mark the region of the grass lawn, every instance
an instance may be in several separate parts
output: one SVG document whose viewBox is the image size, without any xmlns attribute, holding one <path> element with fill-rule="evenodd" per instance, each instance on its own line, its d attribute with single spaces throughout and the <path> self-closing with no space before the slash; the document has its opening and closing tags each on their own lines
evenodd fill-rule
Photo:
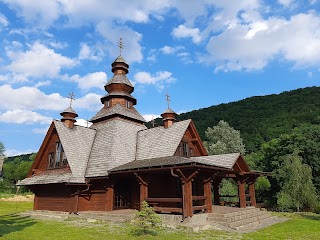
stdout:
<svg viewBox="0 0 320 240">
<path fill-rule="evenodd" d="M 31 202 L 8 202 L 0 201 L 0 239 L 20 240 L 32 240 L 43 239 L 47 240 L 56 239 L 62 240 L 66 239 L 70 240 L 75 239 L 101 240 L 106 239 L 174 239 L 180 240 L 187 239 L 277 239 L 304 239 L 308 240 L 315 239 L 320 239 L 320 215 L 310 214 L 279 214 L 282 216 L 293 218 L 286 222 L 274 225 L 256 232 L 245 234 L 229 233 L 218 231 L 205 231 L 198 233 L 189 232 L 181 230 L 165 230 L 161 232 L 156 236 L 145 236 L 135 237 L 130 234 L 128 224 L 117 225 L 101 223 L 91 223 L 71 221 L 64 221 L 60 222 L 52 220 L 36 220 L 26 217 L 19 216 L 16 213 L 33 208 Z"/>
</svg>

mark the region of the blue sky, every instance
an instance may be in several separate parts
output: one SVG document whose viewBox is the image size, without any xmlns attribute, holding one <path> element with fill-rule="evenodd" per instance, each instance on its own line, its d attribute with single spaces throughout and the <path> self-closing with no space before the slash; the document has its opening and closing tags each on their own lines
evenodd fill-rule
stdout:
<svg viewBox="0 0 320 240">
<path fill-rule="evenodd" d="M 201 1 L 185 0 L 156 0 L 152 1 L 118 0 L 48 0 L 44 1 L 22 0 L 0 0 L 0 140 L 5 144 L 7 156 L 37 151 L 53 118 L 60 119 L 59 113 L 69 105 L 68 93 L 73 92 L 77 96 L 73 106 L 79 115 L 79 124 L 85 124 L 85 120 L 91 118 L 102 106 L 99 98 L 106 93 L 102 87 L 112 75 L 110 64 L 119 55 L 118 40 L 122 37 L 125 47 L 123 55 L 130 65 L 128 77 L 135 85 L 134 95 L 138 100 L 137 109 L 148 121 L 152 116 L 157 117 L 166 109 L 165 93 L 169 92 L 171 99 L 171 108 L 179 113 L 238 100 L 253 96 L 278 93 L 303 87 L 319 85 L 320 49 L 320 12 L 318 0 L 276 0 L 272 1 L 254 0 L 205 0 Z"/>
</svg>

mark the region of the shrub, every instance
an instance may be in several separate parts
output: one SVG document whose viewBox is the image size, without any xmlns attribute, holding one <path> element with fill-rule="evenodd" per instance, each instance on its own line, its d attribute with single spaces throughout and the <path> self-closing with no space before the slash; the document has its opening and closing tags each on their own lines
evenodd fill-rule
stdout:
<svg viewBox="0 0 320 240">
<path fill-rule="evenodd" d="M 131 223 L 132 227 L 131 228 L 131 233 L 136 236 L 141 235 L 148 235 L 146 234 L 156 235 L 157 233 L 161 228 L 161 221 L 160 217 L 156 214 L 152 207 L 150 207 L 146 201 L 143 201 L 141 206 L 141 210 L 137 212 L 134 218 Z"/>
</svg>

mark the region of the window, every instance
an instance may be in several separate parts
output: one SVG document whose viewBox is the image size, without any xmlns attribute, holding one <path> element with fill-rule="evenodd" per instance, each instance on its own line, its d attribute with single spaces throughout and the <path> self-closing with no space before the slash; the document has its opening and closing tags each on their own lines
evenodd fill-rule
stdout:
<svg viewBox="0 0 320 240">
<path fill-rule="evenodd" d="M 48 160 L 49 164 L 48 168 L 50 169 L 54 168 L 54 153 L 49 153 Z"/>
<path fill-rule="evenodd" d="M 55 168 L 61 167 L 60 166 L 61 159 L 62 147 L 61 142 L 57 142 L 56 145 L 55 154 L 56 152 L 55 159 Z"/>
<path fill-rule="evenodd" d="M 67 164 L 67 158 L 65 153 L 62 147 L 62 166 L 66 166 Z"/>
<path fill-rule="evenodd" d="M 183 152 L 183 156 L 188 156 L 188 143 L 183 142 L 182 145 Z"/>
<path fill-rule="evenodd" d="M 126 100 L 126 107 L 129 108 L 130 108 L 130 101 Z"/>
<path fill-rule="evenodd" d="M 53 152 L 49 153 L 48 160 L 49 164 L 48 165 L 48 169 L 51 169 L 65 167 L 68 165 L 67 158 L 67 157 L 62 146 L 61 142 L 56 142 L 55 148 L 55 152 Z"/>
<path fill-rule="evenodd" d="M 107 108 L 111 107 L 110 106 L 110 101 L 107 101 Z"/>
</svg>

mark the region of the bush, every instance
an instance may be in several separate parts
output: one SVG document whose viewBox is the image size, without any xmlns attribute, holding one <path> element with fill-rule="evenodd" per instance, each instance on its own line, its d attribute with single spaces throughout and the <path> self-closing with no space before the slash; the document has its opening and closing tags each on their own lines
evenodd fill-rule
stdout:
<svg viewBox="0 0 320 240">
<path fill-rule="evenodd" d="M 152 207 L 150 207 L 146 201 L 143 201 L 141 206 L 141 210 L 136 213 L 135 217 L 132 221 L 131 224 L 132 228 L 131 229 L 131 233 L 136 236 L 143 235 L 151 234 L 152 235 L 156 235 L 161 228 L 161 221 L 160 217 L 156 214 Z"/>
</svg>

